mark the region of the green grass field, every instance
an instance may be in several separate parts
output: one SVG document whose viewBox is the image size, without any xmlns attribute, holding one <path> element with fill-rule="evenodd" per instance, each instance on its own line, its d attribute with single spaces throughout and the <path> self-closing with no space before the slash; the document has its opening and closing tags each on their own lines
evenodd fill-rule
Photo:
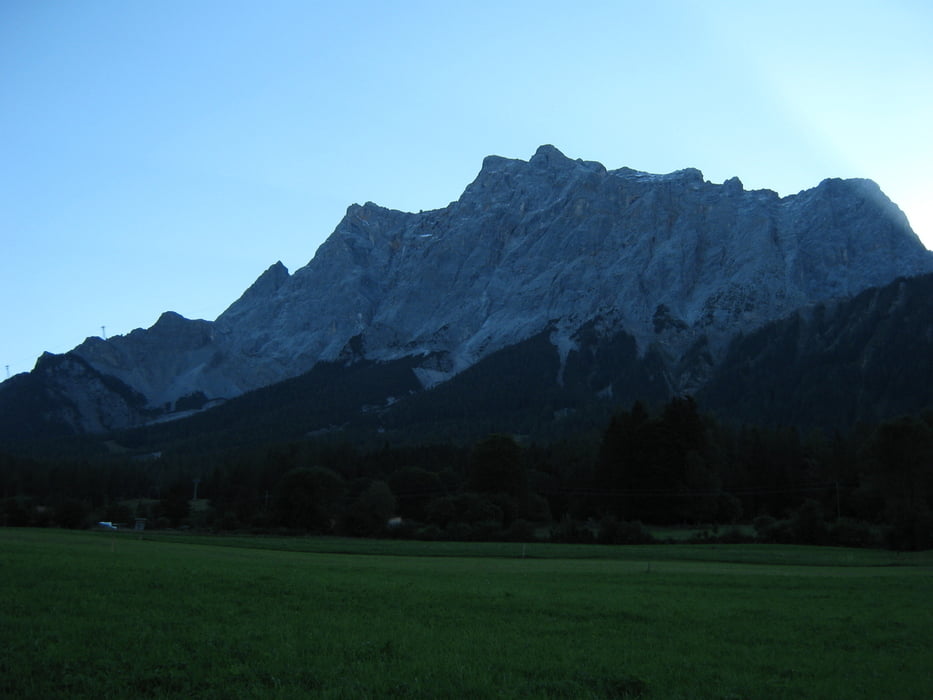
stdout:
<svg viewBox="0 0 933 700">
<path fill-rule="evenodd" d="M 220 537 L 0 529 L 0 698 L 630 698 L 929 698 L 933 681 L 933 554 L 751 545 L 610 547 L 533 544 L 464 544 L 300 538 Z"/>
</svg>

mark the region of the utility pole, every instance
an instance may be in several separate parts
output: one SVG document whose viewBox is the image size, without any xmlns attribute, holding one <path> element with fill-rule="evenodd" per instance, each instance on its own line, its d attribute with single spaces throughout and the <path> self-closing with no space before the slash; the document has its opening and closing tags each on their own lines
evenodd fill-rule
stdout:
<svg viewBox="0 0 933 700">
<path fill-rule="evenodd" d="M 5 365 L 6 373 L 6 377 L 7 379 L 11 376 L 10 375 L 9 365 Z"/>
<path fill-rule="evenodd" d="M 105 326 L 102 325 L 101 328 L 102 334 L 101 332 L 101 336 L 105 341 L 107 338 L 106 333 Z"/>
</svg>

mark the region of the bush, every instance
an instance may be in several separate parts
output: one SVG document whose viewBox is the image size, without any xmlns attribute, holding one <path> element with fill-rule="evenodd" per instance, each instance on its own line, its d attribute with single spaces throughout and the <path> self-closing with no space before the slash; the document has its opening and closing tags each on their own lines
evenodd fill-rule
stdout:
<svg viewBox="0 0 933 700">
<path fill-rule="evenodd" d="M 89 527 L 91 523 L 88 508 L 81 502 L 74 500 L 67 500 L 57 507 L 55 511 L 55 521 L 60 527 L 70 529 L 79 529 Z"/>
<path fill-rule="evenodd" d="M 217 522 L 217 526 L 220 530 L 227 531 L 233 531 L 241 529 L 242 525 L 235 512 L 229 511 L 225 511 Z"/>
<path fill-rule="evenodd" d="M 773 517 L 769 515 L 760 515 L 753 520 L 753 526 L 755 530 L 758 541 L 765 543 L 770 543 L 776 541 L 775 537 L 778 525 L 778 521 Z"/>
<path fill-rule="evenodd" d="M 505 539 L 512 542 L 531 542 L 537 539 L 534 526 L 528 521 L 521 519 L 515 519 L 503 534 Z"/>
<path fill-rule="evenodd" d="M 881 545 L 881 538 L 875 527 L 868 523 L 848 518 L 840 518 L 829 527 L 829 540 L 832 544 L 845 547 L 869 548 Z"/>
<path fill-rule="evenodd" d="M 394 519 L 389 522 L 385 531 L 385 535 L 392 539 L 415 539 L 419 538 L 419 532 L 421 528 L 421 524 L 414 520 L 398 518 Z"/>
<path fill-rule="evenodd" d="M 501 541 L 505 538 L 499 521 L 492 520 L 482 521 L 472 524 L 468 539 L 472 541 L 485 542 Z"/>
<path fill-rule="evenodd" d="M 48 508 L 44 506 L 36 506 L 33 511 L 33 520 L 32 525 L 39 527 L 49 527 L 52 522 L 52 511 Z"/>
<path fill-rule="evenodd" d="M 388 478 L 388 484 L 398 501 L 398 513 L 404 518 L 422 521 L 426 519 L 426 505 L 434 495 L 444 492 L 444 486 L 437 474 L 418 467 L 405 467 L 390 474 Z"/>
<path fill-rule="evenodd" d="M 276 520 L 280 525 L 292 529 L 319 532 L 327 532 L 331 530 L 336 516 L 340 509 L 345 490 L 344 480 L 331 470 L 318 467 L 294 469 L 284 474 L 276 486 L 275 504 Z"/>
<path fill-rule="evenodd" d="M 531 494 L 525 500 L 521 510 L 523 517 L 535 522 L 550 522 L 552 519 L 550 504 L 546 498 L 538 494 Z"/>
<path fill-rule="evenodd" d="M 444 531 L 443 537 L 445 540 L 463 542 L 471 540 L 472 532 L 472 528 L 469 524 L 462 522 L 453 522 L 448 524 Z"/>
<path fill-rule="evenodd" d="M 133 523 L 133 512 L 127 505 L 118 503 L 111 503 L 105 510 L 103 520 L 128 525 Z"/>
<path fill-rule="evenodd" d="M 734 524 L 742 517 L 743 510 L 741 501 L 732 494 L 723 492 L 719 494 L 717 501 L 717 520 L 720 522 Z"/>
<path fill-rule="evenodd" d="M 593 543 L 595 538 L 591 529 L 585 525 L 573 520 L 569 515 L 565 515 L 560 522 L 552 527 L 549 538 L 551 542 L 566 543 Z"/>
<path fill-rule="evenodd" d="M 729 528 L 717 537 L 717 541 L 724 544 L 744 544 L 756 541 L 753 535 L 747 533 L 740 528 L 735 526 Z"/>
<path fill-rule="evenodd" d="M 828 539 L 828 529 L 823 516 L 822 508 L 818 502 L 812 499 L 807 499 L 790 518 L 790 527 L 794 542 L 800 544 L 825 544 Z"/>
<path fill-rule="evenodd" d="M 436 541 L 444 539 L 444 532 L 441 528 L 434 524 L 430 524 L 415 531 L 414 535 L 418 540 L 429 541 Z"/>
<path fill-rule="evenodd" d="M 366 489 L 350 506 L 342 515 L 340 527 L 342 533 L 354 536 L 385 536 L 389 520 L 394 514 L 396 507 L 396 499 L 390 488 L 384 481 L 377 480 L 370 483 Z"/>
<path fill-rule="evenodd" d="M 9 498 L 4 500 L 0 509 L 0 520 L 4 526 L 20 527 L 29 525 L 30 517 L 29 510 L 23 502 L 15 498 Z"/>
<path fill-rule="evenodd" d="M 884 536 L 885 546 L 891 549 L 900 550 L 923 550 L 933 547 L 933 514 L 927 513 L 913 513 L 909 514 L 903 514 L 891 525 L 887 529 Z"/>
<path fill-rule="evenodd" d="M 433 499 L 427 506 L 427 518 L 429 522 L 448 529 L 452 524 L 461 523 L 477 523 L 488 521 L 502 522 L 504 514 L 502 508 L 484 495 L 470 492 Z"/>
<path fill-rule="evenodd" d="M 603 517 L 599 524 L 599 528 L 596 538 L 600 544 L 647 544 L 655 541 L 653 536 L 645 529 L 641 522 L 620 521 L 612 515 Z"/>
</svg>

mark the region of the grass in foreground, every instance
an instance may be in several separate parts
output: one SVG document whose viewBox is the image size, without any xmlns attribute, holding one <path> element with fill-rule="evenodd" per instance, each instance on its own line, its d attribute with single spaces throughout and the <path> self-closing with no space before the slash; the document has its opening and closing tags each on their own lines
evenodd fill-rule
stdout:
<svg viewBox="0 0 933 700">
<path fill-rule="evenodd" d="M 514 545 L 472 545 L 401 543 L 298 538 L 291 540 L 172 538 L 0 529 L 0 645 L 0 696 L 12 698 L 88 697 L 325 698 L 926 698 L 933 683 L 933 605 L 933 573 L 929 553 L 899 558 L 889 553 L 790 547 L 528 547 L 524 560 Z M 280 551 L 287 543 L 317 552 Z"/>
</svg>

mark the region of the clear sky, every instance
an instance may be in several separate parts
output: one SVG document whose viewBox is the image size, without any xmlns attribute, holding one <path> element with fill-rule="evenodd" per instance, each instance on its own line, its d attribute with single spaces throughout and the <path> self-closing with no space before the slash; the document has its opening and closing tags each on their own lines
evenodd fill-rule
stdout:
<svg viewBox="0 0 933 700">
<path fill-rule="evenodd" d="M 737 174 L 748 188 L 770 188 L 785 196 L 816 185 L 825 177 L 870 177 L 902 208 L 927 246 L 933 248 L 933 4 L 927 0 L 736 2 L 655 0 L 497 1 L 135 0 L 2 0 L 0 9 L 0 378 L 30 369 L 42 351 L 65 352 L 105 327 L 108 336 L 151 325 L 165 309 L 193 318 L 214 319 L 277 259 L 292 271 L 305 265 L 354 201 L 413 211 L 442 207 L 457 198 L 489 154 L 528 159 L 543 142 L 555 145 L 568 156 L 659 173 L 695 166 L 717 184 Z"/>
</svg>

